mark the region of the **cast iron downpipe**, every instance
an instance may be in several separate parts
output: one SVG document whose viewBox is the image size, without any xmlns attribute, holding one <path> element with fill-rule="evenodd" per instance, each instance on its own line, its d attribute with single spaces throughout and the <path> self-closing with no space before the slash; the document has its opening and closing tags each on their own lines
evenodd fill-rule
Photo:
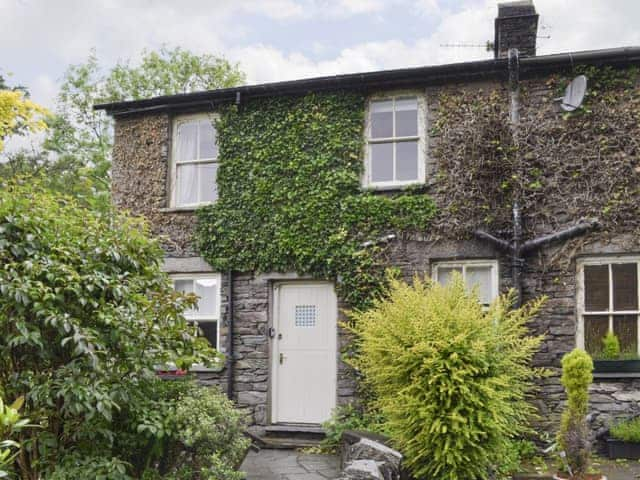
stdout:
<svg viewBox="0 0 640 480">
<path fill-rule="evenodd" d="M 227 326 L 227 360 L 226 364 L 227 368 L 227 395 L 230 400 L 233 400 L 234 392 L 235 354 L 234 356 L 234 300 L 233 277 L 233 270 L 229 269 L 227 274 L 228 290 Z M 238 109 L 240 109 L 242 99 L 240 91 L 236 91 L 235 102 Z"/>
<path fill-rule="evenodd" d="M 569 239 L 581 235 L 598 226 L 598 219 L 581 219 L 577 224 L 562 231 L 543 236 L 524 242 L 522 238 L 523 227 L 522 214 L 520 204 L 522 192 L 519 188 L 514 194 L 514 201 L 512 206 L 513 228 L 511 241 L 506 241 L 481 230 L 473 232 L 477 238 L 487 241 L 500 250 L 510 254 L 512 265 L 512 285 L 516 292 L 516 307 L 521 307 L 523 299 L 523 293 L 522 274 L 525 263 L 524 255 L 535 251 L 550 243 Z M 519 152 L 519 134 L 518 127 L 520 118 L 519 113 L 519 75 L 520 63 L 517 49 L 509 49 L 508 54 L 510 113 L 510 127 L 516 153 L 515 163 L 516 173 L 519 179 L 523 179 L 524 169 Z"/>
<path fill-rule="evenodd" d="M 519 51 L 515 47 L 508 50 L 508 75 L 510 102 L 510 126 L 515 152 L 515 166 L 518 179 L 522 179 L 523 170 L 520 157 L 519 146 L 519 123 L 520 119 L 519 110 L 520 103 L 519 92 Z M 516 307 L 521 307 L 523 295 L 522 276 L 522 271 L 524 262 L 520 254 L 520 248 L 522 240 L 522 217 L 520 208 L 521 190 L 517 189 L 514 193 L 514 199 L 512 207 L 513 223 L 512 266 L 512 279 L 513 285 L 516 291 Z"/>
<path fill-rule="evenodd" d="M 233 273 L 230 269 L 227 274 L 228 290 L 227 326 L 227 395 L 230 400 L 233 400 L 234 390 L 233 386 L 235 365 L 234 352 L 234 309 L 233 286 Z"/>
</svg>

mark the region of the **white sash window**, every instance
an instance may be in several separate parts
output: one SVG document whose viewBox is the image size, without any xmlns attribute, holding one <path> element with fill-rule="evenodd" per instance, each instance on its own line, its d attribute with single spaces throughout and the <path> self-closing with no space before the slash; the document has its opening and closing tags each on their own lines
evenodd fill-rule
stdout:
<svg viewBox="0 0 640 480">
<path fill-rule="evenodd" d="M 640 346 L 638 322 L 640 321 L 640 292 L 638 283 L 640 264 L 640 257 L 634 256 L 597 257 L 578 260 L 578 279 L 577 310 L 578 314 L 577 345 L 596 358 L 603 349 L 602 339 L 608 332 L 612 332 L 619 338 L 622 356 L 635 357 L 640 353 Z"/>
<path fill-rule="evenodd" d="M 217 349 L 219 345 L 220 298 L 220 274 L 211 273 L 209 274 L 197 274 L 171 275 L 175 290 L 184 293 L 192 293 L 198 296 L 198 301 L 196 306 L 188 310 L 184 313 L 186 319 L 198 329 L 198 335 L 207 338 L 211 345 Z"/>
<path fill-rule="evenodd" d="M 447 261 L 435 263 L 433 271 L 433 279 L 438 282 L 444 285 L 450 282 L 454 272 L 459 272 L 462 276 L 466 286 L 470 290 L 476 287 L 479 298 L 481 304 L 486 307 L 498 296 L 499 289 L 498 262 L 494 260 L 465 260 L 463 261 Z"/>
<path fill-rule="evenodd" d="M 375 188 L 396 187 L 424 182 L 425 177 L 424 156 L 424 145 L 425 127 L 423 119 L 424 105 L 424 99 L 420 96 L 403 95 L 372 99 L 369 104 L 366 129 L 367 143 L 364 185 Z"/>
<path fill-rule="evenodd" d="M 208 114 L 201 114 L 181 117 L 177 118 L 174 123 L 173 133 L 172 166 L 172 207 L 195 207 L 215 202 L 218 196 L 216 179 L 218 166 L 218 149 L 216 141 L 216 131 L 214 125 L 215 116 Z"/>
</svg>

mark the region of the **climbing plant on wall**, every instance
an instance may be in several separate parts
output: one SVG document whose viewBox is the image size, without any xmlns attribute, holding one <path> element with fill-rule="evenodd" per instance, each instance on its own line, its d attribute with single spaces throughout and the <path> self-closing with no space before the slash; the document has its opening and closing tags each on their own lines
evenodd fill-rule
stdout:
<svg viewBox="0 0 640 480">
<path fill-rule="evenodd" d="M 376 242 L 383 234 L 427 230 L 436 210 L 431 198 L 415 189 L 389 195 L 363 191 L 361 187 L 364 113 L 364 97 L 358 94 L 334 93 L 250 100 L 240 108 L 230 106 L 222 112 L 217 124 L 220 165 L 218 173 L 219 201 L 200 210 L 197 236 L 199 249 L 210 264 L 219 271 L 294 272 L 336 280 L 339 295 L 352 307 L 363 307 L 379 292 L 385 277 L 385 246 Z M 362 246 L 372 240 L 374 245 Z"/>
<path fill-rule="evenodd" d="M 605 231 L 631 232 L 640 230 L 640 106 L 640 90 L 637 68 L 622 69 L 582 67 L 544 78 L 525 80 L 521 83 L 521 107 L 517 149 L 509 129 L 508 94 L 505 88 L 485 89 L 455 87 L 443 90 L 438 99 L 438 118 L 432 127 L 439 140 L 432 154 L 438 158 L 440 170 L 438 185 L 439 217 L 434 224 L 457 236 L 467 236 L 477 227 L 500 233 L 511 229 L 511 204 L 514 192 L 519 191 L 527 232 L 555 230 L 582 217 L 598 217 Z M 571 114 L 563 113 L 552 99 L 562 95 L 569 81 L 580 73 L 588 77 L 587 95 L 582 107 Z"/>
</svg>

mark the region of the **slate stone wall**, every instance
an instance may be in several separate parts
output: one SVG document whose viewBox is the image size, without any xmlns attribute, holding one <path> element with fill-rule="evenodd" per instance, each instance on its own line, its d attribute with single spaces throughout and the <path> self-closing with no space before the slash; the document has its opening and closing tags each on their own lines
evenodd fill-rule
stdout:
<svg viewBox="0 0 640 480">
<path fill-rule="evenodd" d="M 523 276 L 525 301 L 546 294 L 548 300 L 535 324 L 531 326 L 533 333 L 545 335 L 545 341 L 534 363 L 550 369 L 550 376 L 540 382 L 540 392 L 535 401 L 540 410 L 543 423 L 551 430 L 556 429 L 565 398 L 559 379 L 560 358 L 575 347 L 576 321 L 576 260 L 581 255 L 609 253 L 640 253 L 640 236 L 620 225 L 620 231 L 594 232 L 583 237 L 546 248 L 528 257 Z M 193 212 L 168 209 L 168 173 L 171 119 L 166 113 L 118 119 L 116 123 L 113 159 L 113 198 L 117 205 L 149 220 L 154 234 L 164 236 L 163 245 L 169 257 L 181 259 L 198 255 L 192 241 L 195 217 Z M 238 404 L 247 410 L 257 424 L 268 424 L 269 380 L 269 341 L 268 337 L 270 293 L 273 278 L 245 273 L 234 277 L 235 361 L 234 392 Z M 511 287 L 511 259 L 497 252 L 488 244 L 475 240 L 449 240 L 443 232 L 432 235 L 402 237 L 391 245 L 391 263 L 399 267 L 408 280 L 415 274 L 429 274 L 434 261 L 456 259 L 495 258 L 499 260 L 501 291 Z M 592 388 L 593 395 L 591 405 L 594 431 L 602 431 L 613 417 L 640 412 L 640 379 L 615 379 L 597 379 Z M 338 404 L 348 403 L 355 398 L 356 382 L 352 371 L 338 359 Z M 529 111 L 548 104 L 554 94 L 543 79 L 525 81 L 529 97 Z M 527 235 L 541 235 L 572 225 L 577 219 L 558 204 L 554 213 L 555 224 L 537 224 L 527 229 Z M 426 89 L 428 124 L 432 125 L 438 118 L 438 94 L 442 89 L 431 87 Z M 201 375 L 203 382 L 226 386 L 226 370 L 218 374 L 208 373 Z M 223 274 L 223 317 L 228 307 L 228 287 Z M 428 127 L 429 135 L 427 143 L 430 151 L 438 143 L 438 136 Z M 437 171 L 438 158 L 428 157 L 427 173 Z M 345 347 L 350 338 L 342 329 L 339 333 L 339 347 Z M 222 324 L 221 345 L 226 346 L 226 325 Z M 477 84 L 468 88 L 486 88 L 492 84 Z M 447 199 L 436 195 L 436 201 L 442 203 Z M 505 237 L 510 232 L 492 232 Z M 436 175 L 429 175 L 429 183 L 434 181 Z"/>
</svg>

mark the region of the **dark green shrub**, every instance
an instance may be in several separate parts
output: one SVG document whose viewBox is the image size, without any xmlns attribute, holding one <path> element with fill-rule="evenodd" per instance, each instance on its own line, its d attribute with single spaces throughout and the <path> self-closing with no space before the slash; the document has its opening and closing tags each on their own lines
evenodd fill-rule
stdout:
<svg viewBox="0 0 640 480">
<path fill-rule="evenodd" d="M 184 447 L 183 452 L 176 460 L 176 468 L 190 466 L 195 474 L 192 478 L 200 480 L 242 480 L 245 476 L 236 470 L 245 454 L 250 442 L 243 434 L 246 424 L 245 416 L 215 387 L 194 387 L 177 401 L 175 413 L 176 440 Z"/>
<path fill-rule="evenodd" d="M 614 360 L 620 358 L 620 344 L 618 338 L 613 332 L 609 331 L 602 339 L 602 344 L 603 348 L 600 357 L 605 360 Z"/>
<path fill-rule="evenodd" d="M 157 471 L 159 475 L 166 474 L 182 450 L 177 439 L 177 429 L 175 413 L 180 398 L 188 394 L 197 384 L 193 377 L 189 376 L 174 380 L 163 380 L 158 377 L 142 385 L 137 389 L 130 392 L 130 403 L 122 407 L 115 415 L 111 427 L 114 432 L 113 455 L 125 460 L 130 466 L 129 472 L 137 478 L 144 472 Z"/>
<path fill-rule="evenodd" d="M 610 437 L 627 442 L 640 443 L 640 417 L 636 417 L 634 418 L 620 421 L 611 426 L 610 431 Z"/>
<path fill-rule="evenodd" d="M 116 457 L 125 460 L 130 467 L 126 470 L 132 477 L 150 480 L 233 480 L 241 478 L 237 468 L 250 444 L 243 434 L 246 424 L 243 414 L 215 387 L 201 387 L 194 378 L 188 376 L 174 380 L 158 380 L 132 397 L 134 407 L 124 408 L 114 420 L 113 429 L 116 435 L 113 452 Z"/>
<path fill-rule="evenodd" d="M 129 465 L 118 458 L 114 457 L 110 458 L 106 455 L 95 457 L 78 454 L 72 454 L 63 458 L 56 467 L 54 472 L 45 478 L 49 480 L 74 480 L 86 478 L 106 480 L 134 480 L 134 478 L 127 473 L 129 469 Z"/>
<path fill-rule="evenodd" d="M 513 295 L 500 297 L 485 311 L 474 294 L 467 291 L 461 277 L 457 275 L 448 287 L 416 279 L 412 286 L 392 279 L 385 300 L 378 301 L 371 310 L 353 313 L 354 329 L 359 339 L 359 352 L 354 362 L 375 394 L 374 405 L 386 420 L 385 427 L 396 446 L 405 456 L 407 466 L 416 478 L 437 478 L 441 480 L 475 480 L 488 478 L 491 471 L 500 470 L 503 457 L 512 447 L 512 441 L 528 430 L 527 424 L 536 411 L 526 399 L 533 381 L 541 372 L 528 366 L 542 339 L 529 335 L 527 324 L 541 307 L 542 299 L 519 309 L 512 309 Z"/>
<path fill-rule="evenodd" d="M 156 381 L 155 366 L 171 361 L 183 367 L 198 361 L 209 362 L 217 358 L 217 353 L 209 348 L 205 339 L 193 337 L 183 312 L 194 300 L 175 292 L 169 279 L 162 269 L 164 255 L 159 243 L 151 238 L 144 222 L 113 211 L 96 211 L 83 208 L 76 200 L 49 192 L 33 180 L 0 185 L 0 387 L 6 399 L 25 397 L 24 414 L 43 427 L 31 429 L 23 435 L 21 455 L 15 459 L 22 478 L 32 480 L 50 477 L 58 468 L 75 468 L 79 457 L 86 469 L 88 459 L 96 459 L 97 464 L 123 465 L 123 457 L 112 462 L 116 432 L 121 431 L 117 417 L 123 409 L 136 410 L 140 392 L 148 391 Z"/>
<path fill-rule="evenodd" d="M 588 353 L 580 349 L 575 349 L 562 357 L 562 375 L 561 380 L 567 395 L 567 406 L 562 416 L 560 430 L 558 436 L 558 443 L 561 449 L 565 454 L 570 473 L 575 479 L 582 479 L 588 470 L 591 450 L 591 444 L 589 436 L 589 431 L 586 420 L 589 396 L 588 389 L 593 380 L 593 362 Z"/>
</svg>

